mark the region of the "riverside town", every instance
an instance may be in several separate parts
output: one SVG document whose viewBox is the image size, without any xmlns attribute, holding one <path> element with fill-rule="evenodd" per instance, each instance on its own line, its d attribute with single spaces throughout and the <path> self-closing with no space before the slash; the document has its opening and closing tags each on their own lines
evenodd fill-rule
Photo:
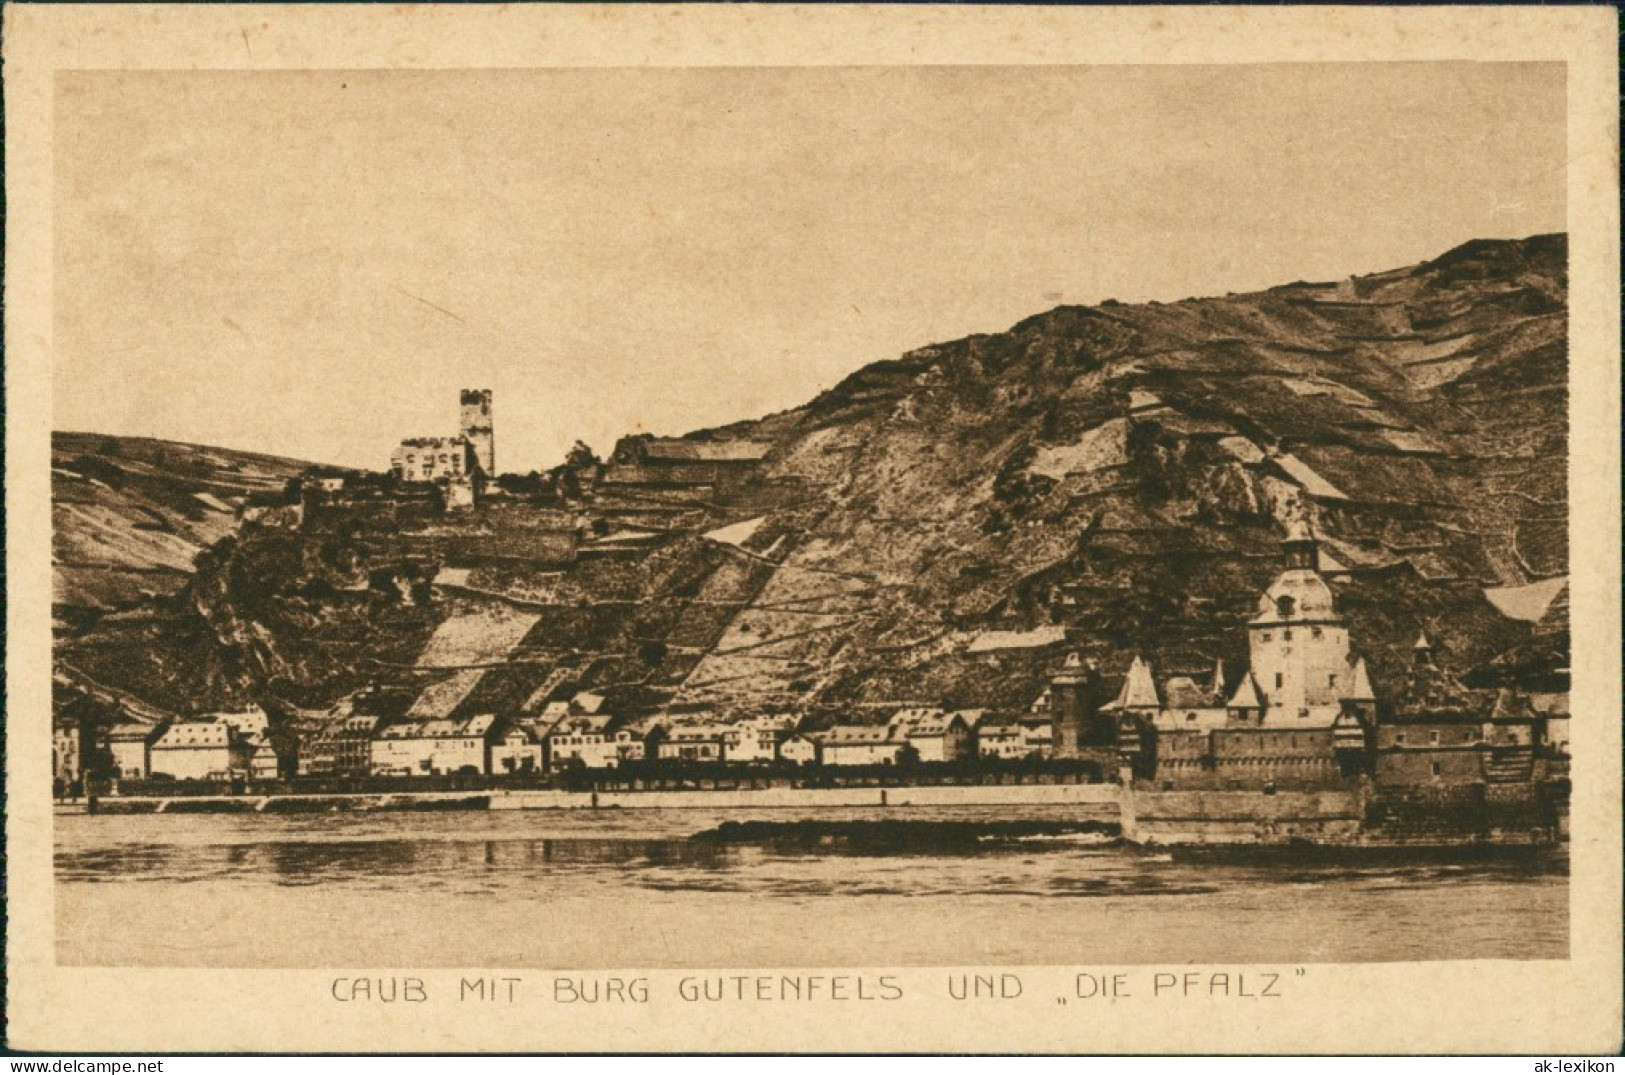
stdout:
<svg viewBox="0 0 1625 1075">
<path fill-rule="evenodd" d="M 877 637 L 869 630 L 889 586 L 878 574 L 824 567 L 818 519 L 802 511 L 814 465 L 767 421 L 750 436 L 625 437 L 605 464 L 583 444 L 548 474 L 498 472 L 492 390 L 463 390 L 457 435 L 403 438 L 382 473 L 310 467 L 228 502 L 198 493 L 205 508 L 232 513 L 231 533 L 198 555 L 199 579 L 146 616 L 200 616 L 225 649 L 200 668 L 183 652 L 147 697 L 113 684 L 128 674 L 95 639 L 65 622 L 56 679 L 55 772 L 59 811 L 131 813 L 758 806 L 807 812 L 849 806 L 982 805 L 1009 821 L 1031 806 L 1086 804 L 1121 837 L 1152 844 L 1551 845 L 1566 838 L 1569 759 L 1566 666 L 1544 655 L 1567 628 L 1564 580 L 1473 590 L 1433 543 L 1359 537 L 1362 514 L 1389 516 L 1384 533 L 1421 532 L 1447 524 L 1343 491 L 1306 463 L 1290 438 L 1178 408 L 1154 380 L 1125 376 L 1117 405 L 1070 447 L 1028 452 L 986 529 L 1008 529 L 1012 510 L 1077 475 L 1144 481 L 1145 459 L 1215 451 L 1251 508 L 1240 524 L 1274 529 L 1264 585 L 1162 612 L 1163 643 L 1136 647 L 1132 626 L 1068 617 L 1102 569 L 1086 552 L 1115 509 L 1089 512 L 1069 578 L 1030 577 L 980 619 L 948 610 L 934 636 Z M 1495 668 L 1462 670 L 1446 639 L 1483 649 L 1449 603 L 1522 626 Z M 1282 380 L 1292 398 L 1342 398 L 1353 391 L 1310 379 Z M 1435 453 L 1418 436 L 1389 432 L 1399 461 Z M 928 660 L 955 666 L 940 691 L 907 670 Z M 1353 600 L 1389 637 L 1363 639 L 1342 606 Z M 898 682 L 896 698 L 842 688 L 842 678 Z M 1358 286 L 1312 302 L 1358 307 Z M 183 674 L 207 685 L 193 695 L 173 689 Z M 921 362 L 916 380 L 927 382 L 942 364 Z M 235 704 L 175 705 L 210 695 Z M 98 473 L 80 456 L 69 474 Z M 1412 609 L 1400 595 L 1429 589 Z"/>
</svg>

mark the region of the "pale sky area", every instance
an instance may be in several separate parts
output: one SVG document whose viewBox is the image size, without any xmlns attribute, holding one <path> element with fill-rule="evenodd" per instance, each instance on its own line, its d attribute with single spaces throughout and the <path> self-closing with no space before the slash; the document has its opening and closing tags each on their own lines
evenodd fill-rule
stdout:
<svg viewBox="0 0 1625 1075">
<path fill-rule="evenodd" d="M 1564 67 L 1559 64 L 1363 64 L 1202 67 L 617 69 L 383 72 L 79 72 L 57 77 L 54 427 L 153 436 L 382 469 L 399 437 L 455 433 L 458 388 L 494 388 L 499 470 L 546 469 L 579 437 L 605 455 L 625 432 L 675 434 L 794 407 L 863 365 L 967 333 L 996 332 L 1056 304 L 1179 299 L 1378 271 L 1425 260 L 1469 239 L 1564 231 Z"/>
</svg>

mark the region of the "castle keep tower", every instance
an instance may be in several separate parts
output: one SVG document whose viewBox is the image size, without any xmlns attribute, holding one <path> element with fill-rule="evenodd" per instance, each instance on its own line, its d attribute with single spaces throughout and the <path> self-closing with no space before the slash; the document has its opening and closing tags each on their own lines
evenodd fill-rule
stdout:
<svg viewBox="0 0 1625 1075">
<path fill-rule="evenodd" d="M 1249 624 L 1251 671 L 1264 695 L 1263 720 L 1264 725 L 1329 726 L 1337 718 L 1343 701 L 1353 687 L 1349 657 L 1349 640 L 1345 623 L 1335 610 L 1332 592 L 1318 570 L 1316 542 L 1305 527 L 1298 527 L 1281 543 L 1288 566 L 1261 596 L 1256 617 Z"/>
<path fill-rule="evenodd" d="M 494 458 L 494 434 L 492 410 L 492 389 L 462 389 L 460 399 L 460 431 L 472 450 L 475 463 L 487 478 L 495 478 L 496 472 Z"/>
<path fill-rule="evenodd" d="M 1050 682 L 1050 705 L 1052 718 L 1053 756 L 1061 758 L 1077 758 L 1085 746 L 1098 745 L 1106 740 L 1099 717 L 1100 696 L 1100 679 L 1098 671 L 1075 652 L 1069 655 L 1062 670 Z"/>
</svg>

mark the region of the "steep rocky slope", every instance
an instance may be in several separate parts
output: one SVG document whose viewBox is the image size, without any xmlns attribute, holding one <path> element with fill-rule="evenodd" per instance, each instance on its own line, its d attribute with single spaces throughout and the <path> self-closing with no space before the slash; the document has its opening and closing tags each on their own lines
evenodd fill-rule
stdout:
<svg viewBox="0 0 1625 1075">
<path fill-rule="evenodd" d="M 1448 666 L 1479 679 L 1543 673 L 1566 652 L 1566 628 L 1526 601 L 1485 598 L 1566 573 L 1566 243 L 1561 235 L 1469 244 L 1419 266 L 1353 279 L 1164 304 L 1054 308 L 1000 333 L 935 345 L 862 369 L 803 408 L 690 436 L 695 443 L 736 440 L 772 445 L 750 476 L 712 488 L 603 483 L 570 503 L 498 501 L 472 518 L 403 522 L 361 510 L 311 514 L 299 531 L 254 526 L 213 552 L 188 589 L 145 617 L 125 616 L 63 646 L 65 661 L 156 703 L 190 709 L 268 693 L 316 706 L 367 681 L 390 681 L 432 697 L 437 712 L 529 706 L 573 689 L 599 689 L 623 712 L 794 707 L 825 716 L 907 701 L 1012 708 L 1029 704 L 1066 648 L 1083 649 L 1116 675 L 1138 651 L 1165 673 L 1206 673 L 1222 658 L 1237 675 L 1246 653 L 1243 624 L 1277 565 L 1285 517 L 1312 515 L 1342 604 L 1380 692 L 1399 684 L 1416 633 L 1426 630 Z M 486 640 L 458 664 L 432 658 L 461 634 Z M 542 534 L 586 533 L 575 555 L 546 551 Z M 496 607 L 524 610 L 524 623 L 491 627 Z"/>
<path fill-rule="evenodd" d="M 102 612 L 138 604 L 146 596 L 176 593 L 188 583 L 197 554 L 237 528 L 236 511 L 251 494 L 277 492 L 308 464 L 271 456 L 148 439 L 59 432 L 52 436 L 52 469 L 54 602 L 58 615 L 79 623 Z"/>
<path fill-rule="evenodd" d="M 772 466 L 827 489 L 827 507 L 805 529 L 780 574 L 809 568 L 873 580 L 885 595 L 846 613 L 840 641 L 860 654 L 884 647 L 886 660 L 822 660 L 812 640 L 753 651 L 749 691 L 778 681 L 765 658 L 807 661 L 822 670 L 827 690 L 857 699 L 946 695 L 965 704 L 1015 701 L 996 686 L 1025 679 L 997 669 L 1000 662 L 1030 670 L 1022 655 L 972 657 L 964 646 L 969 631 L 1056 624 L 1114 669 L 1139 649 L 1167 670 L 1195 671 L 1244 656 L 1239 624 L 1275 566 L 1280 517 L 1295 504 L 1310 503 L 1357 635 L 1380 678 L 1395 679 L 1419 630 L 1427 630 L 1463 671 L 1478 668 L 1527 630 L 1485 603 L 1482 587 L 1518 585 L 1566 571 L 1566 242 L 1557 235 L 1516 242 L 1474 242 L 1418 267 L 1333 283 L 1289 285 L 1258 294 L 1157 305 L 1054 309 L 1000 334 L 934 346 L 862 371 L 803 409 L 742 427 L 738 434 L 781 444 Z M 775 612 L 775 630 L 791 630 L 797 617 Z"/>
</svg>

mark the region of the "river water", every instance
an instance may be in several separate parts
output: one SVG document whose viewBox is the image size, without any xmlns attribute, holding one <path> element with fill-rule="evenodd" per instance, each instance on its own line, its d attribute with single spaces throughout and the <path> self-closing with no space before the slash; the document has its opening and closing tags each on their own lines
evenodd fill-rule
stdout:
<svg viewBox="0 0 1625 1075">
<path fill-rule="evenodd" d="M 953 850 L 867 849 L 861 853 L 699 843 L 690 835 L 742 815 L 700 810 L 604 810 L 417 814 L 57 816 L 56 938 L 59 962 L 76 965 L 331 968 L 335 967 L 666 968 L 1340 962 L 1483 958 L 1563 959 L 1568 952 L 1568 886 L 1565 869 L 1504 864 L 1303 867 L 1185 864 L 1157 855 L 1094 846 L 1084 837 L 1035 838 Z M 906 811 L 910 819 L 964 819 L 974 812 L 920 809 Z M 820 820 L 877 818 L 879 810 L 826 811 Z"/>
</svg>

